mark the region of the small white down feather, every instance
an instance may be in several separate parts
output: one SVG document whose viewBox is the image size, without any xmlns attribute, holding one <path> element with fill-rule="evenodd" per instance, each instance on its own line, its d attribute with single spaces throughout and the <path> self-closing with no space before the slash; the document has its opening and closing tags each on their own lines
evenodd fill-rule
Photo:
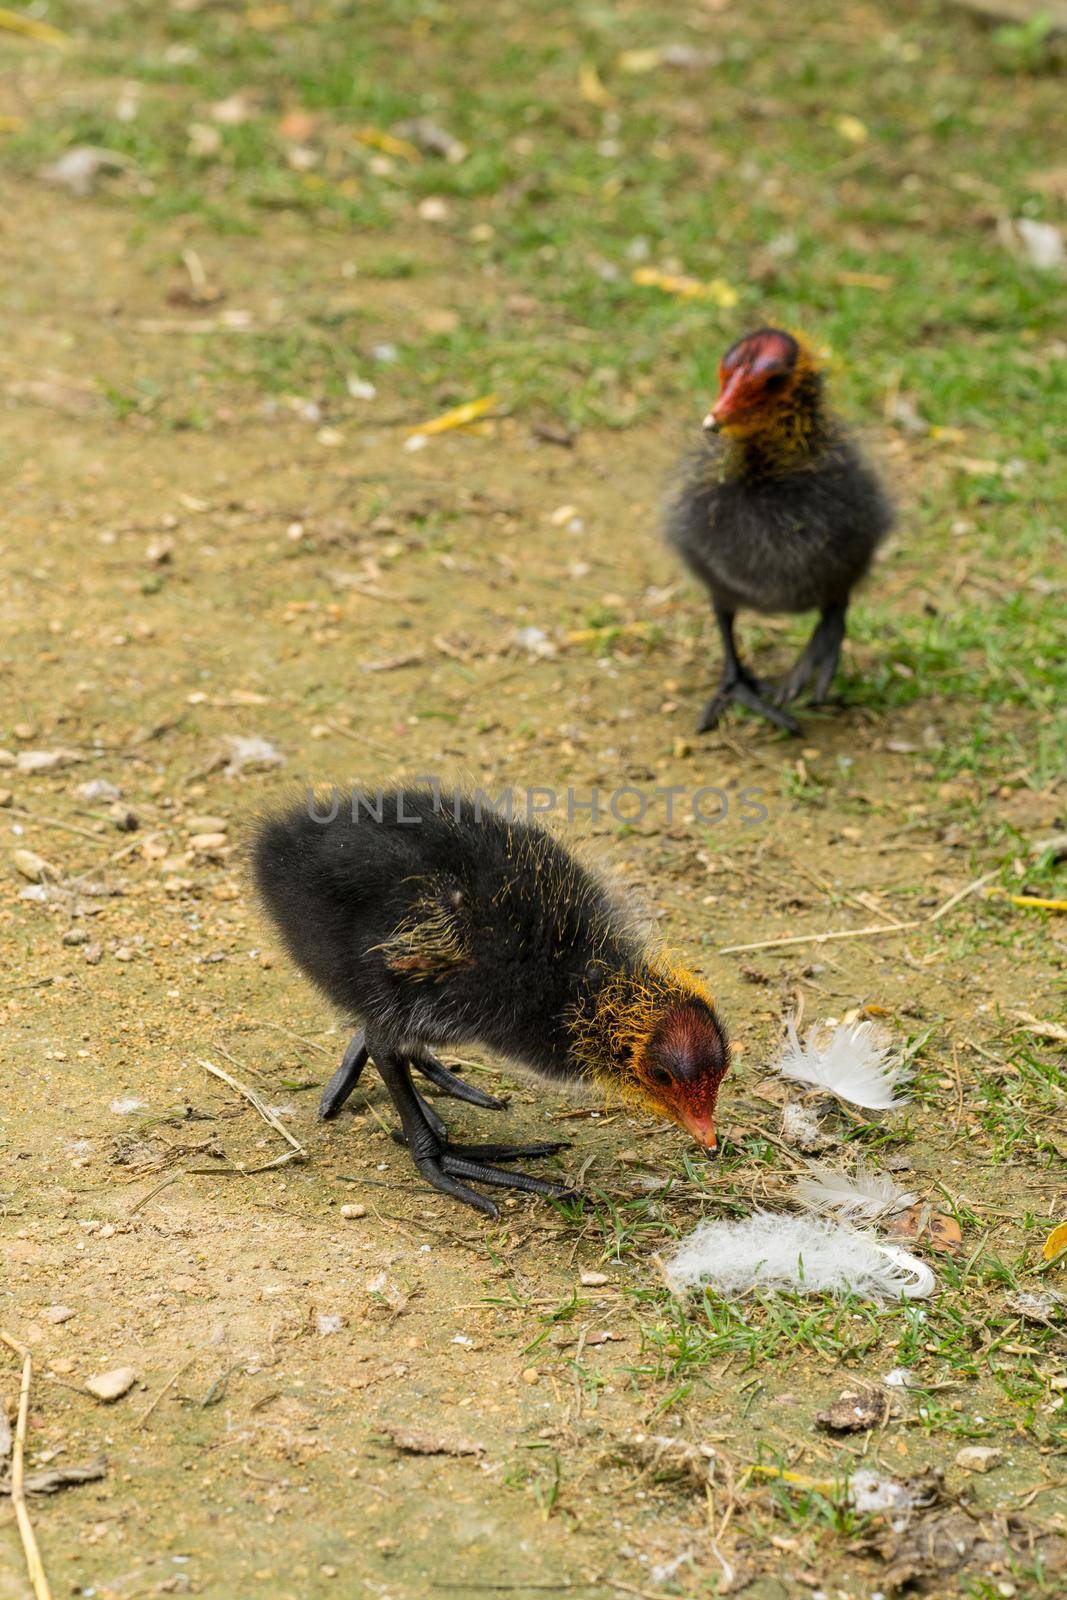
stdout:
<svg viewBox="0 0 1067 1600">
<path fill-rule="evenodd" d="M 892 1109 L 907 1103 L 906 1098 L 896 1098 L 896 1090 L 906 1087 L 910 1076 L 899 1054 L 894 1053 L 883 1032 L 870 1022 L 837 1025 L 827 1039 L 825 1026 L 816 1025 L 809 1030 L 803 1043 L 799 1039 L 794 1018 L 790 1018 L 787 1025 L 787 1040 L 776 1067 L 782 1075 L 825 1090 L 858 1106 L 879 1110 Z"/>
<path fill-rule="evenodd" d="M 793 1192 L 793 1199 L 806 1209 L 833 1214 L 848 1220 L 872 1222 L 906 1209 L 917 1202 L 917 1194 L 903 1190 L 889 1177 L 859 1161 L 850 1175 L 820 1163 L 808 1161 L 809 1176 L 798 1179 Z"/>
<path fill-rule="evenodd" d="M 923 1298 L 933 1292 L 936 1282 L 933 1272 L 922 1261 L 897 1247 L 883 1244 L 871 1235 L 826 1219 L 758 1211 L 745 1219 L 708 1222 L 699 1226 L 664 1265 L 669 1286 L 676 1291 L 703 1286 L 725 1296 L 739 1295 L 752 1289 L 784 1290 L 804 1294 L 851 1292 L 866 1298 Z"/>
</svg>

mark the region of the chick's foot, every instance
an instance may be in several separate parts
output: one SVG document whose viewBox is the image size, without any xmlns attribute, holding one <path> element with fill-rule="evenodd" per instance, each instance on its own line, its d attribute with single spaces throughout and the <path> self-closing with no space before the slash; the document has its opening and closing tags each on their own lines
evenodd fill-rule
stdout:
<svg viewBox="0 0 1067 1600">
<path fill-rule="evenodd" d="M 711 732 L 732 702 L 763 717 L 784 731 L 794 735 L 799 732 L 798 724 L 789 714 L 764 697 L 760 690 L 766 687 L 746 672 L 744 676 L 725 675 L 705 707 L 697 729 L 698 733 Z"/>
<path fill-rule="evenodd" d="M 472 1182 L 560 1199 L 573 1193 L 567 1186 L 517 1171 L 508 1171 L 492 1163 L 496 1160 L 510 1161 L 528 1155 L 552 1153 L 561 1146 L 555 1143 L 529 1147 L 511 1146 L 470 1146 L 454 1144 L 448 1139 L 443 1124 L 414 1090 L 407 1061 L 383 1048 L 374 1059 L 402 1121 L 402 1141 L 406 1144 L 417 1169 L 433 1187 L 495 1219 L 500 1216 L 496 1202 L 469 1187 Z"/>
</svg>

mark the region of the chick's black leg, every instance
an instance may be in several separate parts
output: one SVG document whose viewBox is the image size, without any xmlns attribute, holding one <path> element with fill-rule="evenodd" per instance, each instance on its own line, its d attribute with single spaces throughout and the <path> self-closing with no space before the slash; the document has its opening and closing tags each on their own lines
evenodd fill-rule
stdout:
<svg viewBox="0 0 1067 1600">
<path fill-rule="evenodd" d="M 434 1187 L 495 1219 L 500 1212 L 492 1201 L 454 1180 L 444 1169 L 442 1155 L 445 1144 L 426 1119 L 423 1108 L 412 1086 L 409 1069 L 401 1057 L 382 1051 L 375 1051 L 375 1063 L 400 1116 L 404 1138 L 417 1169 Z"/>
<path fill-rule="evenodd" d="M 385 1048 L 371 1053 L 401 1118 L 404 1140 L 420 1173 L 437 1189 L 496 1219 L 500 1214 L 494 1201 L 455 1180 L 460 1179 L 544 1195 L 551 1198 L 561 1198 L 570 1192 L 563 1186 L 519 1172 L 508 1172 L 485 1161 L 486 1151 L 479 1147 L 453 1146 L 437 1132 L 426 1116 L 427 1109 L 413 1088 L 409 1068 L 401 1057 Z M 506 1154 L 497 1159 L 508 1159 L 521 1153 L 517 1147 L 505 1147 Z M 535 1147 L 547 1153 L 548 1147 Z"/>
<path fill-rule="evenodd" d="M 705 707 L 697 731 L 701 733 L 712 731 L 717 725 L 723 713 L 731 703 L 737 703 L 760 715 L 786 731 L 795 734 L 800 730 L 793 718 L 763 697 L 764 684 L 742 664 L 738 655 L 734 635 L 735 613 L 715 603 L 715 615 L 723 645 L 723 671 L 717 690 Z"/>
<path fill-rule="evenodd" d="M 505 1100 L 493 1096 L 467 1083 L 457 1074 L 444 1066 L 432 1052 L 424 1050 L 411 1058 L 411 1064 L 444 1093 L 452 1097 L 486 1109 L 505 1109 L 507 1104 Z"/>
<path fill-rule="evenodd" d="M 414 1085 L 412 1085 L 420 1110 L 439 1140 L 445 1144 L 448 1140 L 448 1129 L 443 1120 L 423 1096 L 414 1091 Z M 396 1132 L 393 1137 L 400 1142 L 404 1142 L 403 1132 Z"/>
<path fill-rule="evenodd" d="M 824 609 L 805 649 L 793 667 L 775 690 L 775 700 L 779 706 L 797 698 L 814 678 L 814 685 L 811 697 L 814 704 L 824 700 L 837 669 L 846 628 L 847 603 L 828 607 Z"/>
<path fill-rule="evenodd" d="M 335 1116 L 355 1088 L 368 1059 L 365 1033 L 361 1030 L 354 1035 L 347 1048 L 341 1064 L 322 1092 L 317 1115 L 322 1120 L 327 1120 Z"/>
</svg>

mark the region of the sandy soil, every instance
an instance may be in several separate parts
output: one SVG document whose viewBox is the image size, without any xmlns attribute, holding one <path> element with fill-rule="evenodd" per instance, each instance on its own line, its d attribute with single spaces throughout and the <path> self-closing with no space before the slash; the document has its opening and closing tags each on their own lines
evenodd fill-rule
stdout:
<svg viewBox="0 0 1067 1600">
<path fill-rule="evenodd" d="M 515 786 L 721 785 L 735 803 L 721 824 L 585 822 L 598 858 L 653 909 L 670 944 L 707 975 L 741 1047 L 722 1113 L 727 1135 L 779 1134 L 776 1092 L 760 1075 L 790 1004 L 822 1016 L 872 1004 L 898 1033 L 929 1034 L 920 1059 L 936 1100 L 913 1111 L 905 1176 L 935 1202 L 940 1182 L 981 1220 L 964 1238 L 1012 1261 L 1052 1224 L 1051 1122 L 1006 1167 L 975 1110 L 982 1074 L 1000 1073 L 1013 1012 L 1053 1015 L 1049 936 L 976 935 L 980 902 L 918 934 L 720 957 L 720 946 L 927 912 L 984 870 L 983 830 L 1007 817 L 1035 836 L 1062 824 L 1061 800 L 1008 775 L 988 794 L 931 790 L 929 760 L 968 708 L 923 702 L 885 722 L 860 704 L 812 715 L 794 743 L 740 720 L 708 740 L 691 736 L 715 655 L 702 607 L 654 536 L 657 487 L 678 443 L 665 429 L 581 437 L 573 450 L 537 441 L 517 418 L 404 451 L 406 424 L 355 402 L 313 422 L 211 371 L 219 340 L 237 363 L 244 332 L 187 333 L 199 314 L 169 308 L 166 230 L 143 242 L 106 206 L 63 204 L 53 216 L 14 185 L 4 192 L 3 276 L 16 290 L 2 359 L 5 525 L 0 540 L 4 749 L 64 752 L 50 771 L 0 770 L 0 923 L 2 1324 L 35 1351 L 31 1463 L 107 1462 L 106 1477 L 33 1506 L 56 1595 L 330 1596 L 711 1594 L 733 1582 L 751 1596 L 875 1593 L 882 1564 L 849 1533 L 789 1516 L 759 1482 L 732 1503 L 727 1484 L 765 1449 L 821 1480 L 852 1454 L 908 1475 L 938 1465 L 981 1513 L 1013 1507 L 1060 1475 L 984 1372 L 938 1399 L 992 1419 L 1009 1464 L 981 1480 L 954 1467 L 955 1441 L 923 1427 L 905 1398 L 881 1434 L 837 1442 L 814 1430 L 814 1417 L 849 1379 L 888 1371 L 903 1328 L 895 1313 L 850 1340 L 846 1369 L 805 1333 L 750 1371 L 742 1352 L 672 1377 L 653 1250 L 729 1200 L 780 1193 L 790 1155 L 694 1181 L 682 1135 L 618 1114 L 589 1114 L 514 1084 L 506 1116 L 455 1111 L 456 1126 L 532 1138 L 562 1127 L 573 1144 L 560 1163 L 598 1196 L 581 1217 L 522 1200 L 492 1227 L 423 1189 L 384 1129 L 392 1115 L 378 1088 L 330 1127 L 315 1124 L 315 1095 L 344 1045 L 344 1030 L 285 963 L 248 897 L 241 843 L 256 812 L 303 782 L 368 782 L 425 772 Z M 294 296 L 349 294 L 341 269 L 360 243 L 323 236 L 314 261 L 281 224 L 269 238 L 214 246 L 214 266 L 256 326 L 282 322 Z M 726 1464 L 710 1497 L 644 1466 L 632 1436 L 650 1431 L 715 1444 Z M 207 396 L 209 426 L 183 431 L 100 398 L 99 374 L 121 393 L 155 379 Z M 948 589 L 912 541 L 907 505 L 900 534 L 875 582 L 901 598 Z M 308 1159 L 250 1176 L 285 1145 L 203 1062 L 220 1064 L 265 1095 Z M 231 776 L 217 763 L 220 741 L 237 734 L 270 740 L 285 765 Z M 387 341 L 410 311 L 404 282 L 360 287 L 371 329 Z M 22 1600 L 27 1591 L 13 1520 L 0 1509 L 0 1598 Z M 471 1455 L 412 1455 L 389 1441 L 398 1425 L 477 1447 Z M 138 1383 L 111 1407 L 85 1393 L 86 1377 L 128 1363 Z M 35 851 L 51 866 L 44 894 L 27 899 L 14 852 Z M 623 630 L 603 645 L 574 638 L 607 610 Z M 746 827 L 735 796 L 760 787 L 768 821 Z M 784 665 L 792 645 L 765 623 L 761 661 Z M 1045 1492 L 1026 1512 L 1037 1528 L 1056 1528 L 1056 1495 Z M 450 304 L 479 294 L 440 262 Z M 96 778 L 117 786 L 121 804 L 78 796 Z M 546 634 L 544 656 L 513 641 L 530 627 Z M 660 1206 L 647 1180 L 679 1180 Z"/>
</svg>

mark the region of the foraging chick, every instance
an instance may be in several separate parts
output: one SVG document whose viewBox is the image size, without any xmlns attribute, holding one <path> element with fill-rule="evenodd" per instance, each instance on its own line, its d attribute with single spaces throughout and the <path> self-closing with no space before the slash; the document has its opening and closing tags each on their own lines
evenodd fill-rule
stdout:
<svg viewBox="0 0 1067 1600">
<path fill-rule="evenodd" d="M 650 947 L 605 885 L 542 828 L 506 818 L 471 797 L 442 801 L 428 790 L 404 789 L 380 795 L 353 795 L 351 808 L 324 820 L 302 805 L 262 823 L 254 844 L 254 871 L 261 896 L 293 959 L 330 1000 L 361 1025 L 320 1102 L 320 1116 L 333 1116 L 354 1087 L 368 1059 L 373 1060 L 399 1113 L 403 1138 L 419 1171 L 435 1187 L 494 1217 L 495 1203 L 467 1185 L 474 1182 L 562 1197 L 567 1189 L 495 1164 L 555 1152 L 560 1144 L 466 1146 L 450 1142 L 445 1125 L 413 1086 L 412 1067 L 449 1095 L 495 1109 L 505 1104 L 466 1083 L 437 1059 L 438 1048 L 482 1044 L 546 1081 L 581 1085 L 677 1122 L 707 1148 L 715 1147 L 714 1114 L 718 1089 L 730 1061 L 727 1041 L 710 996 L 696 978 Z"/>
<path fill-rule="evenodd" d="M 720 395 L 704 421 L 706 444 L 686 461 L 666 519 L 666 538 L 709 591 L 723 644 L 723 677 L 701 716 L 698 732 L 710 731 L 733 700 L 794 734 L 797 722 L 782 709 L 814 680 L 813 701 L 824 700 L 837 668 L 851 593 L 892 524 L 892 507 L 876 475 L 826 404 L 823 378 L 807 345 L 785 331 L 766 327 L 739 340 L 725 354 L 719 366 Z M 739 661 L 734 638 L 735 614 L 744 607 L 767 613 L 794 613 L 818 608 L 821 615 L 805 651 L 775 690 L 758 679 Z"/>
</svg>

